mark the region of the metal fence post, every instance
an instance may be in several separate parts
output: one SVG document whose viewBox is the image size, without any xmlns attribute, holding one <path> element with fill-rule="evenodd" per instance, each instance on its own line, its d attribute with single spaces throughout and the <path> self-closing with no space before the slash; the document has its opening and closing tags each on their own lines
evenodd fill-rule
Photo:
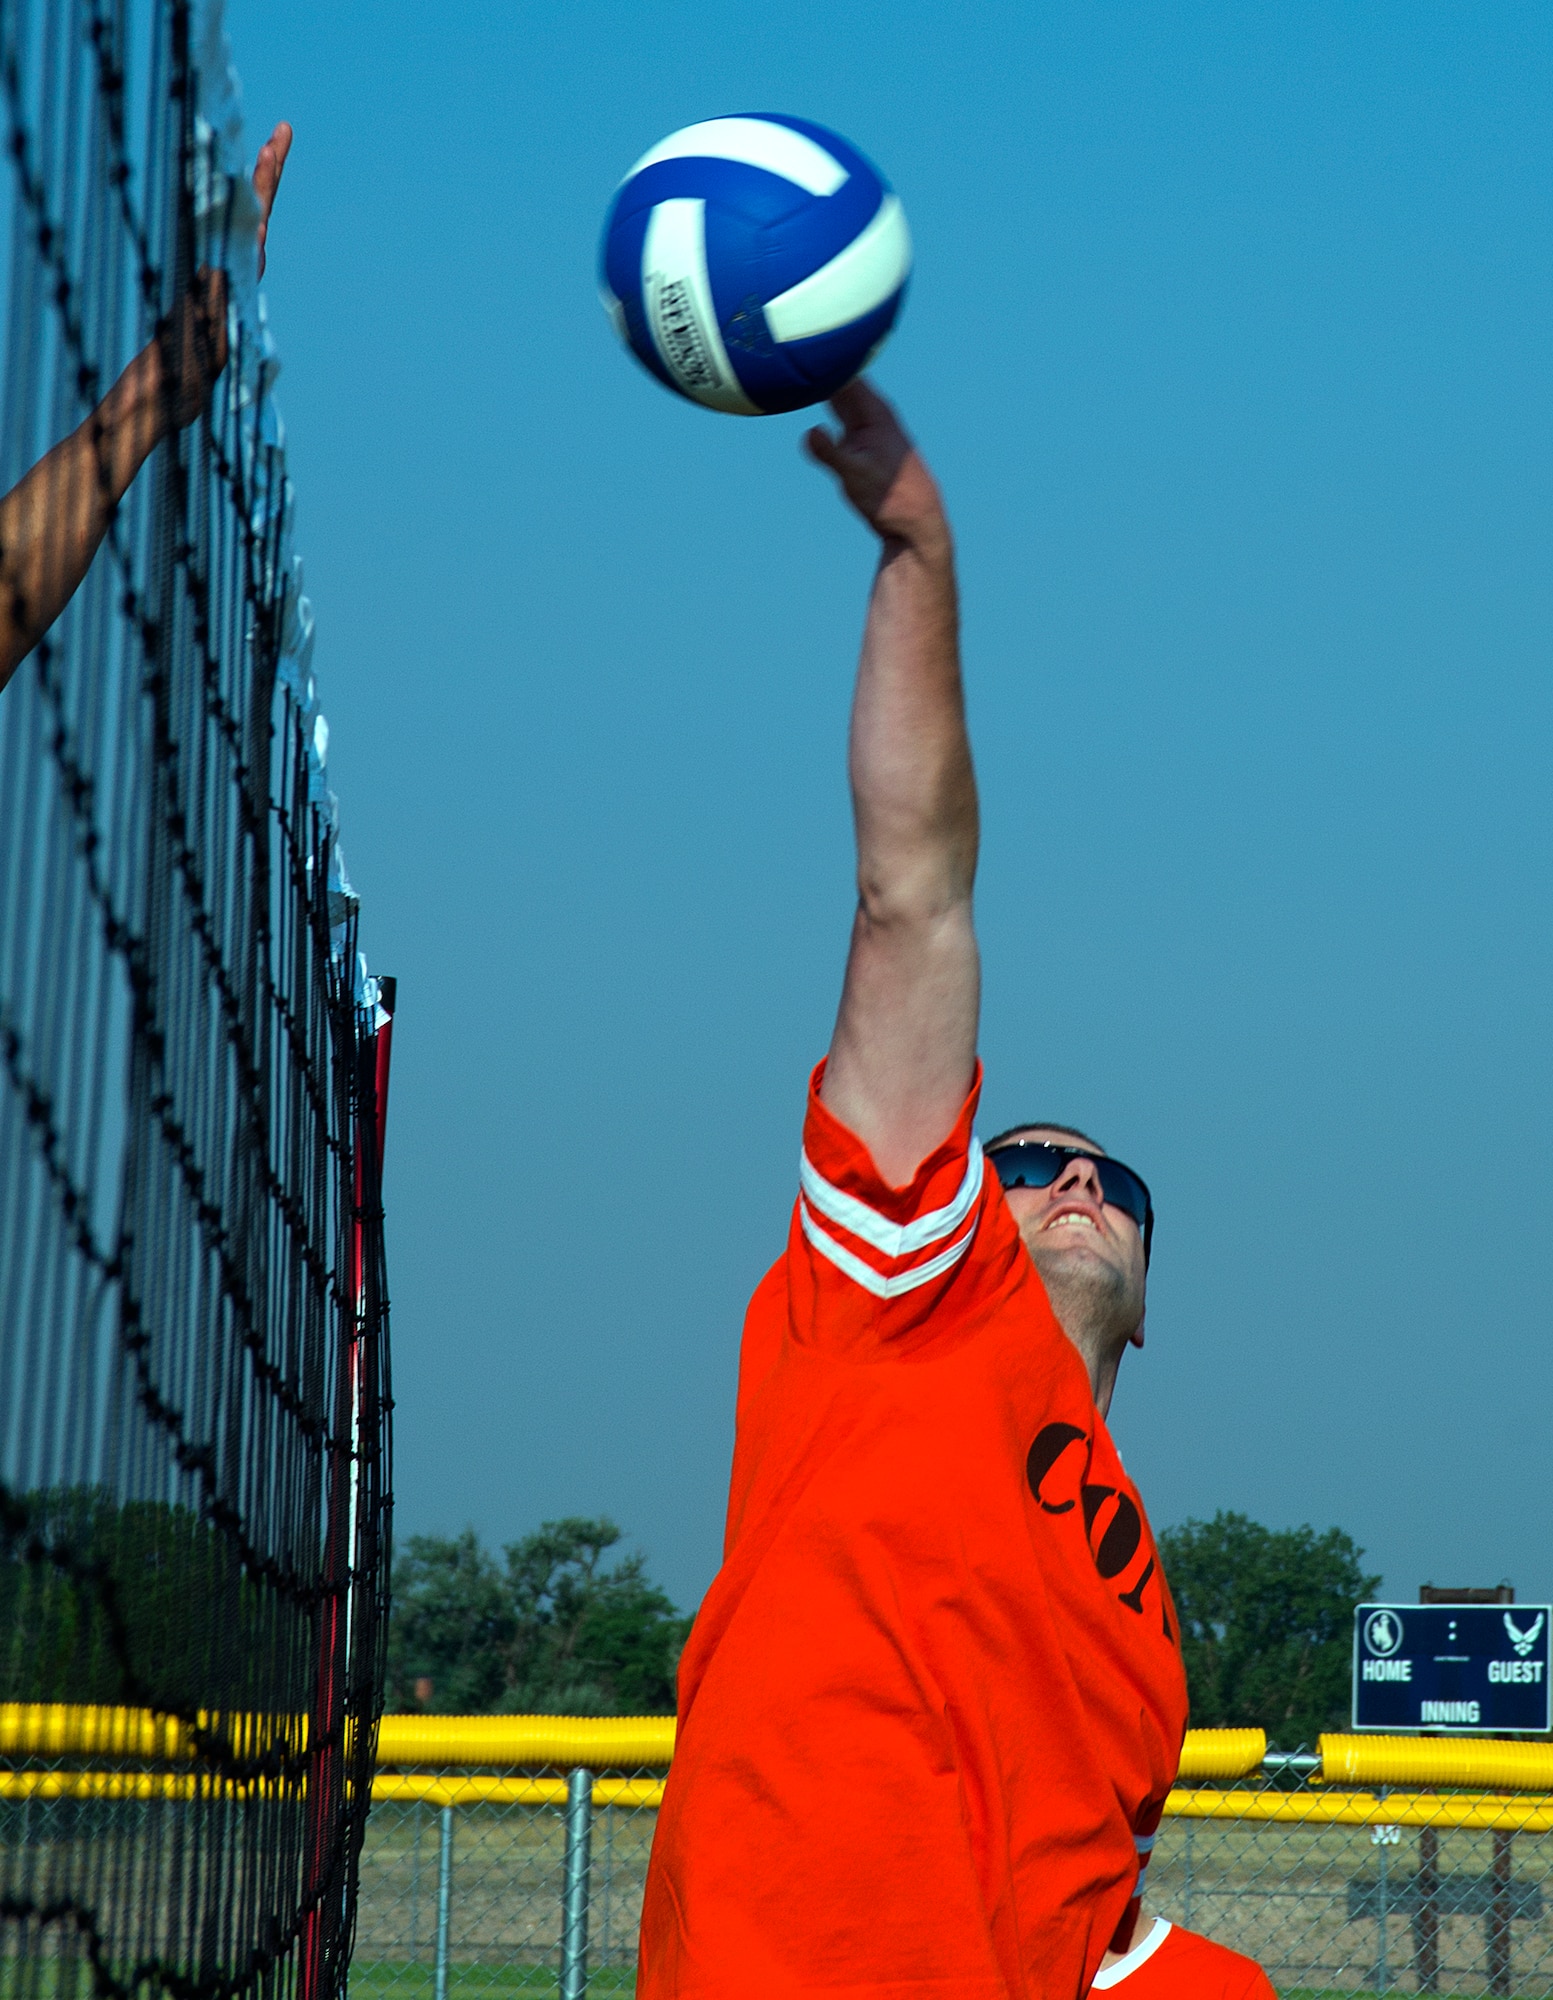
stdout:
<svg viewBox="0 0 1553 2000">
<path fill-rule="evenodd" d="M 1193 1843 L 1195 1822 L 1188 1817 L 1186 1824 L 1185 1839 L 1185 1872 L 1183 1928 L 1191 1929 L 1193 1914 Z"/>
<path fill-rule="evenodd" d="M 562 1941 L 559 2000 L 584 2000 L 588 1985 L 587 1962 L 593 1773 L 580 1766 L 569 1773 L 566 1819 Z"/>
<path fill-rule="evenodd" d="M 1417 1990 L 1421 1993 L 1433 1993 L 1439 1990 L 1439 1837 L 1437 1828 L 1429 1826 L 1420 1829 L 1417 1877 L 1417 1912 L 1414 1920 L 1416 1945 L 1415 1954 Z"/>
<path fill-rule="evenodd" d="M 1379 1995 L 1386 1995 L 1390 1989 L 1388 1954 L 1388 1870 L 1387 1849 L 1393 1835 L 1393 1828 L 1389 1825 L 1376 1825 L 1371 1828 L 1371 1837 L 1378 1850 L 1376 1988 Z M 1388 1788 L 1381 1786 L 1378 1796 L 1384 1801 Z"/>
<path fill-rule="evenodd" d="M 416 1800 L 409 1809 L 412 1816 L 413 1836 L 410 1890 L 409 1954 L 411 1962 L 418 1962 L 420 1939 L 419 1932 L 421 1857 L 423 1812 L 421 1802 Z"/>
<path fill-rule="evenodd" d="M 610 1965 L 611 1939 L 611 1907 L 614 1867 L 614 1841 L 616 1814 L 614 1809 L 607 1806 L 604 1810 L 605 1841 L 601 1928 L 597 1962 L 602 1968 Z"/>
<path fill-rule="evenodd" d="M 453 1848 L 453 1808 L 445 1805 L 441 1811 L 435 1968 L 434 1982 L 435 2000 L 447 2000 L 452 1858 Z"/>
<path fill-rule="evenodd" d="M 1513 1832 L 1497 1828 L 1492 1835 L 1491 1895 L 1486 1923 L 1489 1991 L 1496 1996 L 1512 1994 L 1511 1964 L 1512 1912 L 1511 1892 Z"/>
</svg>

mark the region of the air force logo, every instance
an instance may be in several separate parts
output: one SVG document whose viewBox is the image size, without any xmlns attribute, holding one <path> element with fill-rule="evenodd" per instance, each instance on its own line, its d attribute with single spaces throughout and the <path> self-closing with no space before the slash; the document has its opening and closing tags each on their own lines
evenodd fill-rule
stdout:
<svg viewBox="0 0 1553 2000">
<path fill-rule="evenodd" d="M 1524 1658 L 1532 1651 L 1541 1633 L 1544 1621 L 1544 1614 L 1539 1612 L 1530 1627 L 1523 1631 L 1510 1613 L 1506 1612 L 1503 1617 L 1507 1634 L 1518 1656 Z"/>
</svg>

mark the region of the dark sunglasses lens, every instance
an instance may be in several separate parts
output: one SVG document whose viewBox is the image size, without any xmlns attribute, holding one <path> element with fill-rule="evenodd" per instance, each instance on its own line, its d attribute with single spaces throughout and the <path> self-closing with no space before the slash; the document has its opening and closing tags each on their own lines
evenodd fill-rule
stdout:
<svg viewBox="0 0 1553 2000">
<path fill-rule="evenodd" d="M 1003 1188 L 1020 1187 L 1043 1188 L 1051 1185 L 1056 1179 L 1066 1159 L 1059 1149 L 1034 1143 L 1005 1146 L 988 1155 Z"/>
<path fill-rule="evenodd" d="M 1119 1162 L 1108 1158 L 1098 1158 L 1095 1163 L 1105 1201 L 1127 1213 L 1141 1230 L 1144 1226 L 1149 1206 L 1149 1197 L 1145 1186 L 1138 1176 Z"/>
<path fill-rule="evenodd" d="M 1045 1188 L 1051 1186 L 1073 1155 L 1073 1151 L 1037 1142 L 1029 1142 L 1001 1147 L 988 1155 L 1003 1187 Z M 1140 1178 L 1122 1163 L 1104 1156 L 1089 1155 L 1096 1169 L 1104 1200 L 1130 1216 L 1141 1230 L 1145 1228 L 1149 1209 L 1149 1193 Z"/>
</svg>

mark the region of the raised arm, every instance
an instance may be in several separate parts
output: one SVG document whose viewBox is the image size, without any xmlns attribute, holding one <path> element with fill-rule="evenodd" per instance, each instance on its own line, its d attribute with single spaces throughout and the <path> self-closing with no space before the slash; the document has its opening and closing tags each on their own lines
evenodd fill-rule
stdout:
<svg viewBox="0 0 1553 2000">
<path fill-rule="evenodd" d="M 836 475 L 848 500 L 881 539 L 881 552 L 868 612 L 852 714 L 849 764 L 858 849 L 858 901 L 843 992 L 822 1088 L 823 1101 L 866 1143 L 882 1175 L 898 1186 L 951 1130 L 974 1074 L 979 1006 L 979 961 L 971 914 L 979 817 L 959 669 L 957 600 L 951 535 L 936 485 L 888 403 L 859 381 L 833 400 L 842 435 L 816 428 L 805 440 L 812 456 Z"/>
<path fill-rule="evenodd" d="M 74 432 L 51 449 L 0 502 L 0 690 L 63 610 L 87 573 L 117 508 L 149 454 L 170 429 L 188 425 L 205 407 L 212 385 L 227 363 L 225 274 L 202 270 L 180 309 L 131 362 L 95 410 Z M 268 220 L 292 139 L 292 127 L 282 122 L 261 151 L 252 182 L 259 205 L 258 258 L 262 276 Z"/>
<path fill-rule="evenodd" d="M 225 280 L 220 273 L 205 273 L 174 328 L 152 340 L 130 363 L 91 415 L 33 466 L 0 502 L 0 688 L 58 617 L 85 576 L 117 508 L 149 454 L 173 423 L 187 423 L 198 410 L 225 361 Z M 181 334 L 189 351 L 182 380 L 171 348 Z"/>
</svg>

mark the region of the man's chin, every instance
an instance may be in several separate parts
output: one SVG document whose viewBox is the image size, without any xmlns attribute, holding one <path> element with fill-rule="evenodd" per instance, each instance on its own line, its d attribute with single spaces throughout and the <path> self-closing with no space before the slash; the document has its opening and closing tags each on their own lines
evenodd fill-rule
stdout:
<svg viewBox="0 0 1553 2000">
<path fill-rule="evenodd" d="M 1071 1337 L 1081 1324 L 1097 1330 L 1113 1328 L 1119 1316 L 1124 1318 L 1129 1314 L 1131 1285 L 1128 1272 L 1096 1247 L 1085 1244 L 1052 1247 L 1044 1244 L 1030 1252 L 1054 1309 Z"/>
<path fill-rule="evenodd" d="M 1036 1267 L 1043 1277 L 1078 1276 L 1082 1273 L 1111 1273 L 1124 1284 L 1126 1279 L 1113 1258 L 1107 1256 L 1101 1242 L 1084 1240 L 1053 1242 L 1048 1235 L 1040 1235 L 1032 1242 L 1026 1238 L 1026 1246 Z"/>
</svg>

